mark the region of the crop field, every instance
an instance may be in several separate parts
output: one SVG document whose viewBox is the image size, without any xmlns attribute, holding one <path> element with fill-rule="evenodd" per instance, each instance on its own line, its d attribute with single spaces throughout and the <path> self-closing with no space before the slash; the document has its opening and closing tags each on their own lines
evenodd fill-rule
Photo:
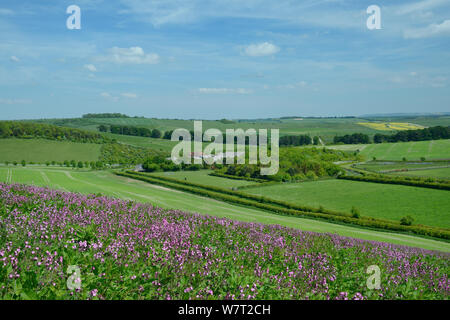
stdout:
<svg viewBox="0 0 450 320">
<path fill-rule="evenodd" d="M 66 160 L 87 161 L 95 161 L 99 159 L 101 146 L 100 144 L 80 143 L 60 141 L 56 141 L 41 139 L 0 139 L 0 163 L 7 161 L 11 162 L 15 161 L 19 162 L 23 160 L 28 162 L 43 163 L 47 161 L 53 161 L 62 162 Z"/>
<path fill-rule="evenodd" d="M 379 241 L 428 249 L 450 252 L 450 243 L 408 235 L 362 229 L 356 227 L 341 225 L 310 219 L 274 215 L 266 211 L 234 205 L 199 196 L 152 185 L 132 179 L 119 177 L 107 171 L 83 171 L 77 170 L 41 167 L 29 167 L 23 168 L 11 167 L 0 167 L 0 179 L 6 182 L 7 171 L 11 172 L 11 182 L 17 182 L 16 178 L 21 181 L 30 184 L 33 180 L 36 185 L 47 186 L 56 189 L 87 194 L 91 193 L 96 194 L 100 193 L 112 197 L 148 203 L 162 207 L 212 215 L 223 218 L 227 218 L 247 222 L 255 222 L 269 224 L 276 224 L 306 231 L 337 234 L 361 239 Z M 29 181 L 23 179 L 28 175 Z M 44 173 L 47 179 L 42 178 Z M 23 174 L 23 170 L 28 172 Z"/>
<path fill-rule="evenodd" d="M 357 165 L 356 168 L 375 172 L 379 172 L 384 173 L 393 170 L 417 170 L 430 168 L 431 169 L 439 167 L 443 167 L 450 166 L 450 161 L 438 161 L 434 162 L 426 161 L 413 162 L 395 161 L 390 162 L 388 161 L 370 161 Z"/>
<path fill-rule="evenodd" d="M 381 243 L 364 241 L 332 235 L 303 232 L 295 229 L 234 221 L 210 216 L 198 215 L 114 199 L 53 191 L 41 188 L 0 184 L 0 232 L 5 235 L 0 240 L 1 256 L 14 256 L 15 259 L 2 259 L 6 272 L 0 272 L 0 299 L 253 299 L 444 299 L 449 295 L 448 254 Z M 366 271 L 368 265 L 377 265 L 380 269 L 381 291 L 368 289 Z M 66 270 L 71 265 L 76 265 L 81 281 L 79 289 L 67 285 Z"/>
<path fill-rule="evenodd" d="M 259 183 L 257 182 L 242 180 L 229 179 L 221 177 L 211 176 L 208 174 L 214 171 L 210 170 L 201 170 L 199 171 L 189 171 L 167 172 L 160 172 L 152 173 L 152 175 L 163 176 L 181 180 L 185 180 L 189 182 L 215 186 L 226 188 L 230 188 L 242 186 L 255 185 Z"/>
<path fill-rule="evenodd" d="M 393 173 L 397 175 L 402 175 L 420 177 L 429 177 L 434 178 L 449 179 L 450 181 L 450 168 L 441 168 L 437 169 L 417 170 L 412 171 Z"/>
<path fill-rule="evenodd" d="M 450 201 L 449 192 L 445 190 L 436 190 L 397 185 L 392 185 L 364 182 L 340 180 L 324 180 L 322 181 L 276 185 L 246 189 L 245 192 L 269 197 L 280 200 L 317 207 L 321 205 L 325 208 L 349 212 L 353 205 L 360 210 L 362 215 L 399 221 L 403 217 L 409 215 L 415 219 L 415 223 L 450 228 Z"/>
<path fill-rule="evenodd" d="M 359 150 L 361 154 L 365 156 L 370 161 L 374 156 L 378 160 L 402 160 L 404 157 L 408 160 L 420 160 L 421 156 L 427 160 L 450 159 L 450 140 L 433 140 L 431 141 L 405 142 L 358 145 L 359 144 L 351 145 L 342 145 L 330 146 L 329 148 L 348 151 L 354 151 Z"/>
<path fill-rule="evenodd" d="M 368 127 L 376 130 L 387 131 L 391 131 L 396 130 L 394 131 L 410 130 L 421 129 L 425 128 L 423 126 L 411 123 L 393 122 L 359 122 L 358 124 L 362 126 Z"/>
</svg>

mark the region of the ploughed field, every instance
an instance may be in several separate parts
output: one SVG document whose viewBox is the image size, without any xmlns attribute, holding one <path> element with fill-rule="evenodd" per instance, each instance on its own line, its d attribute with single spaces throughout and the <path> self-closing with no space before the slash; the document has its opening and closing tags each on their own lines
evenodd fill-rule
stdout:
<svg viewBox="0 0 450 320">
<path fill-rule="evenodd" d="M 46 298 L 50 299 L 297 299 L 447 299 L 450 292 L 449 269 L 449 254 L 325 234 L 312 233 L 279 226 L 240 222 L 228 219 L 164 209 L 145 204 L 91 195 L 69 193 L 31 186 L 0 184 L 0 299 Z M 380 270 L 380 290 L 367 287 L 367 267 L 376 265 Z M 80 270 L 80 277 L 72 278 L 67 272 L 69 265 Z M 76 289 L 77 282 L 81 284 L 80 289 Z"/>
</svg>

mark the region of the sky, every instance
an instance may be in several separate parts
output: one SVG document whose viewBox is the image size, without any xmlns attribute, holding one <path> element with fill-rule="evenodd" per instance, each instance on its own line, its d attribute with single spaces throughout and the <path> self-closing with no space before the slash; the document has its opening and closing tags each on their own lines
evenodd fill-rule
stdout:
<svg viewBox="0 0 450 320">
<path fill-rule="evenodd" d="M 0 5 L 0 119 L 20 119 L 78 117 L 84 113 L 119 112 L 134 116 L 189 119 L 258 118 L 289 116 L 341 116 L 382 113 L 450 112 L 450 0 L 218 0 L 20 0 L 1 0 Z M 81 29 L 67 29 L 67 19 L 72 15 L 66 11 L 71 4 L 80 7 Z M 371 4 L 380 7 L 381 28 L 369 30 L 367 9 Z"/>
</svg>

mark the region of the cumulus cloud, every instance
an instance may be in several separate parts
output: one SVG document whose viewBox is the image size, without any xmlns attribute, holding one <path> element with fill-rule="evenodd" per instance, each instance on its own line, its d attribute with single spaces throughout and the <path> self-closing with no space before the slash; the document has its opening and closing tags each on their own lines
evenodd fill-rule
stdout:
<svg viewBox="0 0 450 320">
<path fill-rule="evenodd" d="M 253 44 L 250 45 L 245 48 L 244 53 L 249 56 L 255 57 L 262 56 L 274 55 L 280 51 L 280 48 L 273 44 L 268 42 L 263 42 L 265 43 Z"/>
<path fill-rule="evenodd" d="M 206 94 L 249 94 L 253 92 L 252 90 L 241 88 L 235 88 L 237 89 L 229 88 L 199 88 L 198 91 L 199 93 Z"/>
<path fill-rule="evenodd" d="M 12 62 L 18 62 L 21 60 L 19 58 L 15 56 L 11 56 L 10 59 Z"/>
<path fill-rule="evenodd" d="M 97 71 L 97 67 L 96 69 L 95 65 L 91 64 L 86 64 L 85 66 L 84 64 L 84 68 L 92 72 L 96 72 Z"/>
<path fill-rule="evenodd" d="M 126 48 L 114 47 L 108 50 L 108 55 L 100 58 L 100 60 L 107 61 L 120 64 L 155 64 L 159 63 L 160 59 L 159 55 L 155 53 L 145 53 L 141 47 L 134 47 Z"/>
<path fill-rule="evenodd" d="M 133 93 L 123 93 L 120 95 L 126 98 L 130 98 L 135 99 L 139 96 L 137 94 Z"/>
<path fill-rule="evenodd" d="M 450 35 L 450 20 L 446 20 L 440 24 L 432 24 L 424 28 L 412 29 L 406 30 L 404 33 L 404 37 L 408 39 L 409 38 L 413 39 L 433 37 L 436 36 L 446 36 Z"/>
</svg>

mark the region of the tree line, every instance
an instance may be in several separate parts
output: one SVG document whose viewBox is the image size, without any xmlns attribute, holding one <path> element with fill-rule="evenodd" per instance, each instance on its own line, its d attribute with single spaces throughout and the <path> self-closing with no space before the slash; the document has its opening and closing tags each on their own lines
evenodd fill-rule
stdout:
<svg viewBox="0 0 450 320">
<path fill-rule="evenodd" d="M 382 134 L 378 133 L 374 135 L 373 140 L 374 143 L 393 142 L 423 141 L 431 140 L 450 139 L 450 127 L 436 126 L 432 127 L 421 129 L 398 131 L 397 133 L 391 134 Z M 340 143 L 349 144 L 369 144 L 373 142 L 371 140 L 367 134 L 359 133 L 355 133 L 351 135 L 335 136 L 333 142 L 336 144 Z"/>
<path fill-rule="evenodd" d="M 135 136 L 145 137 L 160 138 L 162 137 L 162 132 L 158 129 L 151 129 L 144 127 L 140 127 L 125 125 L 109 125 L 111 126 L 104 125 L 100 125 L 97 129 L 101 132 L 110 132 L 114 134 L 126 135 Z"/>
<path fill-rule="evenodd" d="M 82 115 L 82 118 L 130 118 L 130 116 L 124 114 L 118 113 L 90 113 Z"/>
<path fill-rule="evenodd" d="M 431 127 L 422 129 L 400 131 L 392 135 L 374 134 L 374 143 L 391 142 L 399 142 L 418 141 L 435 140 L 446 139 L 450 139 L 450 126 L 446 127 L 440 126 Z"/>
<path fill-rule="evenodd" d="M 0 138 L 9 138 L 13 137 L 18 138 L 41 138 L 53 140 L 63 140 L 75 142 L 96 143 L 108 143 L 112 140 L 98 133 L 72 128 L 55 126 L 54 125 L 23 121 L 0 121 Z"/>
</svg>

